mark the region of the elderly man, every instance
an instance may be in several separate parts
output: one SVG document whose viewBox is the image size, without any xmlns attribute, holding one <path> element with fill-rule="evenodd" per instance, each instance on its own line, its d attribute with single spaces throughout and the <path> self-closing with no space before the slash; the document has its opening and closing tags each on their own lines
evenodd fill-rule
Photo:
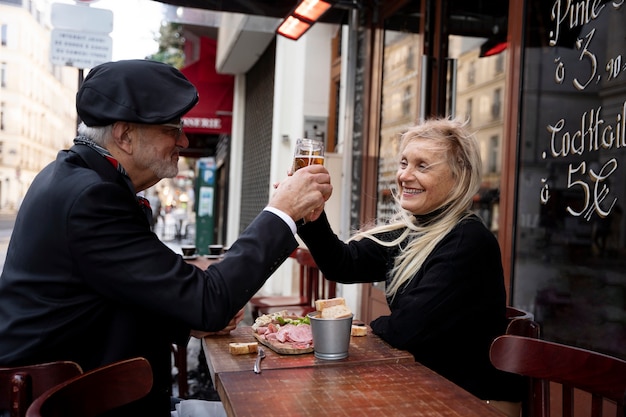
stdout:
<svg viewBox="0 0 626 417">
<path fill-rule="evenodd" d="M 199 101 L 196 89 L 177 69 L 165 64 L 142 60 L 108 62 L 92 69 L 77 94 L 77 111 L 83 122 L 71 149 L 59 152 L 57 158 L 36 177 L 26 195 L 17 217 L 0 283 L 0 367 L 69 359 L 79 363 L 85 371 L 126 358 L 142 356 L 150 361 L 154 375 L 154 388 L 147 398 L 120 411 L 119 415 L 170 416 L 170 346 L 171 342 L 186 343 L 192 328 L 199 332 L 216 332 L 233 327 L 241 318 L 238 314 L 247 302 L 296 247 L 296 219 L 317 219 L 332 191 L 328 172 L 322 166 L 312 166 L 286 178 L 275 191 L 267 206 L 232 245 L 223 261 L 204 270 L 186 262 L 165 245 L 153 234 L 137 193 L 155 184 L 161 179 L 176 176 L 180 150 L 190 144 L 181 127 L 181 117 Z"/>
</svg>

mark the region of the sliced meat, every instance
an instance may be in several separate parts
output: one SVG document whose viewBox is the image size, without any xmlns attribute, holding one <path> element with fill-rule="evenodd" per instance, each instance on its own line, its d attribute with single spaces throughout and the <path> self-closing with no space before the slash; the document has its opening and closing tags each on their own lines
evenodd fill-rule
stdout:
<svg viewBox="0 0 626 417">
<path fill-rule="evenodd" d="M 294 327 L 289 332 L 289 337 L 291 341 L 301 343 L 312 343 L 312 333 L 310 325 L 302 324 Z"/>
<path fill-rule="evenodd" d="M 277 339 L 284 343 L 294 342 L 301 343 L 308 343 L 312 342 L 312 333 L 309 325 L 304 324 L 300 325 L 287 324 L 281 327 L 277 333 Z"/>
</svg>

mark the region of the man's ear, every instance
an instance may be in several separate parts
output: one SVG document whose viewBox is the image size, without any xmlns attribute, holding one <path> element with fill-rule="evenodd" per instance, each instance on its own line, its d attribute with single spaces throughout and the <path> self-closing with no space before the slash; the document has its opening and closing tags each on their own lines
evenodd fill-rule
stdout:
<svg viewBox="0 0 626 417">
<path fill-rule="evenodd" d="M 135 129 L 131 123 L 120 121 L 113 123 L 112 134 L 114 145 L 127 153 L 132 153 L 132 133 Z"/>
</svg>

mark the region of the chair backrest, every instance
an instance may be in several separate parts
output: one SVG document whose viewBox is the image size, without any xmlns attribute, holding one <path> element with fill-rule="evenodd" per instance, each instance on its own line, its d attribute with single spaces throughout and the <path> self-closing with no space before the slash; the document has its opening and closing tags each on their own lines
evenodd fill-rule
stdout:
<svg viewBox="0 0 626 417">
<path fill-rule="evenodd" d="M 532 407 L 536 411 L 533 417 L 548 417 L 550 413 L 550 397 L 553 393 L 549 388 L 548 382 L 560 384 L 562 389 L 562 417 L 572 417 L 577 406 L 574 402 L 574 389 L 591 393 L 591 411 L 583 414 L 592 417 L 601 417 L 606 400 L 615 403 L 617 417 L 624 417 L 624 398 L 626 390 L 626 361 L 596 352 L 571 346 L 523 336 L 505 335 L 495 339 L 491 346 L 490 353 L 491 361 L 496 368 L 505 371 L 527 376 L 543 382 L 548 390 L 546 398 L 536 399 L 542 402 L 541 407 Z"/>
<path fill-rule="evenodd" d="M 289 257 L 292 258 L 298 263 L 299 271 L 299 296 L 304 298 L 309 304 L 313 296 L 312 289 L 313 287 L 312 280 L 316 278 L 313 270 L 312 272 L 308 266 L 300 262 L 301 252 L 307 249 L 299 248 L 295 249 Z"/>
<path fill-rule="evenodd" d="M 305 248 L 297 248 L 296 258 L 299 264 L 305 268 L 308 276 L 308 281 L 311 288 L 310 292 L 311 296 L 311 303 L 310 307 L 315 307 L 315 301 L 321 299 L 327 299 L 336 297 L 336 283 L 326 279 L 320 271 L 309 250 Z"/>
<path fill-rule="evenodd" d="M 517 336 L 533 337 L 539 340 L 540 334 L 539 322 L 538 324 L 535 320 L 535 316 L 529 312 L 513 306 L 506 306 L 506 316 L 508 323 L 505 334 L 511 334 Z"/>
<path fill-rule="evenodd" d="M 26 412 L 26 417 L 95 417 L 105 412 L 130 403 L 143 397 L 149 393 L 153 382 L 151 366 L 145 358 L 134 358 L 107 365 L 85 373 L 53 387 L 34 400 Z"/>
<path fill-rule="evenodd" d="M 538 323 L 534 321 L 534 315 L 531 313 L 516 307 L 510 306 L 506 306 L 506 316 L 508 320 L 508 324 L 506 329 L 505 334 L 523 336 L 536 338 L 540 338 L 540 327 Z"/>
<path fill-rule="evenodd" d="M 0 415 L 8 410 L 11 417 L 24 417 L 28 406 L 32 403 L 33 399 L 39 396 L 52 387 L 82 373 L 82 369 L 77 363 L 69 361 L 58 361 L 46 363 L 17 367 L 8 367 L 0 368 L 0 386 L 2 390 L 0 393 Z"/>
<path fill-rule="evenodd" d="M 516 308 L 508 306 L 507 309 L 507 315 L 508 323 L 505 334 L 510 335 L 522 336 L 540 339 L 540 327 L 538 323 L 533 320 L 532 314 Z M 540 381 L 527 377 L 524 399 L 522 402 L 522 414 L 524 417 L 535 416 L 541 416 L 542 412 L 541 407 L 537 408 L 539 404 L 543 404 L 548 394 L 545 388 L 545 384 Z"/>
<path fill-rule="evenodd" d="M 534 338 L 540 338 L 540 327 L 538 323 L 531 319 L 523 318 L 515 318 L 510 320 L 507 326 L 505 334 L 512 335 L 522 336 Z"/>
<path fill-rule="evenodd" d="M 506 309 L 506 313 L 507 319 L 511 320 L 516 319 L 527 319 L 534 320 L 534 315 L 531 313 L 520 308 L 511 306 L 507 306 Z"/>
</svg>

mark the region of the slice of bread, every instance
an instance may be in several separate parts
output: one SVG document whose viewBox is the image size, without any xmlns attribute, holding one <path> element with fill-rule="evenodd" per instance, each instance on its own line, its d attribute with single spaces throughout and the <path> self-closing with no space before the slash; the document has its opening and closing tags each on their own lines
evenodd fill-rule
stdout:
<svg viewBox="0 0 626 417">
<path fill-rule="evenodd" d="M 257 353 L 258 347 L 258 342 L 249 342 L 247 343 L 229 343 L 229 353 L 233 355 L 239 355 L 253 353 Z"/>
<path fill-rule="evenodd" d="M 331 318 L 336 319 L 341 318 L 350 317 L 352 314 L 351 310 L 344 304 L 335 305 L 325 308 L 321 310 L 321 318 Z"/>
<path fill-rule="evenodd" d="M 356 336 L 358 337 L 367 335 L 367 327 L 363 325 L 352 325 L 351 328 L 351 336 Z"/>
<path fill-rule="evenodd" d="M 321 312 L 326 308 L 339 305 L 346 305 L 345 299 L 342 297 L 336 297 L 338 298 L 316 300 L 315 303 L 315 307 L 317 311 Z"/>
</svg>

